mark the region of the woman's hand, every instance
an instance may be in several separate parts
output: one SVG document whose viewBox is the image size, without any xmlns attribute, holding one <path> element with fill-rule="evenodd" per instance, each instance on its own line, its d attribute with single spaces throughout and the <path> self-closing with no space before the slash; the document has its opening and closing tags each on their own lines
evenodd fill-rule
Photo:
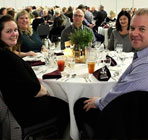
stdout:
<svg viewBox="0 0 148 140">
<path fill-rule="evenodd" d="M 95 103 L 96 100 L 100 98 L 101 97 L 93 97 L 89 99 L 84 102 L 85 103 L 84 108 L 87 112 L 88 111 L 92 108 L 96 108 L 95 109 L 97 108 L 94 103 Z"/>
<path fill-rule="evenodd" d="M 41 84 L 41 86 L 40 90 L 35 97 L 39 97 L 46 96 L 44 95 L 50 96 L 50 95 L 46 88 Z"/>
<path fill-rule="evenodd" d="M 48 50 L 43 44 L 41 51 L 42 52 L 48 52 Z"/>
<path fill-rule="evenodd" d="M 36 56 L 37 54 L 35 52 L 31 51 L 27 52 L 26 51 L 26 56 Z"/>
<path fill-rule="evenodd" d="M 15 54 L 22 58 L 28 56 L 36 56 L 37 54 L 36 53 L 32 51 L 26 52 L 22 52 L 14 51 Z"/>
</svg>

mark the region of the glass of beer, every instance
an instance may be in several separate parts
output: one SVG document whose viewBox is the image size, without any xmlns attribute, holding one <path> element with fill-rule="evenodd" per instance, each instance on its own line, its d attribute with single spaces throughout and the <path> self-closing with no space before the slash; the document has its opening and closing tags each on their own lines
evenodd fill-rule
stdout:
<svg viewBox="0 0 148 140">
<path fill-rule="evenodd" d="M 95 67 L 97 58 L 97 52 L 95 48 L 90 48 L 88 49 L 87 50 L 87 61 L 88 69 L 88 73 L 91 74 L 95 71 Z"/>
<path fill-rule="evenodd" d="M 58 56 L 57 58 L 57 62 L 58 70 L 60 71 L 64 71 L 65 63 L 65 57 L 63 56 Z"/>
<path fill-rule="evenodd" d="M 95 66 L 96 62 L 92 60 L 88 60 L 87 62 L 88 66 L 88 73 L 91 74 L 95 71 Z"/>
</svg>

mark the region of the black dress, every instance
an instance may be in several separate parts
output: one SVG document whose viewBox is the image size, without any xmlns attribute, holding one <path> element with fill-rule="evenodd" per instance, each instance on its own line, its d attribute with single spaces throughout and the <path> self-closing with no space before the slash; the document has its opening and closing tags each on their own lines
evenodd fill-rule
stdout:
<svg viewBox="0 0 148 140">
<path fill-rule="evenodd" d="M 39 92 L 40 88 L 40 84 L 34 72 L 28 63 L 24 61 L 24 60 L 7 49 L 1 49 L 1 46 L 0 48 L 0 66 L 1 64 L 0 73 L 0 89 L 3 95 L 5 101 L 7 105 L 20 125 L 23 127 L 30 126 L 30 125 L 39 123 L 43 121 L 49 120 L 51 118 L 56 117 L 57 119 L 57 126 L 59 130 L 60 133 L 64 133 L 63 132 L 69 120 L 69 113 L 68 104 L 65 102 L 55 97 L 47 96 L 40 97 L 36 98 L 34 96 Z"/>
</svg>

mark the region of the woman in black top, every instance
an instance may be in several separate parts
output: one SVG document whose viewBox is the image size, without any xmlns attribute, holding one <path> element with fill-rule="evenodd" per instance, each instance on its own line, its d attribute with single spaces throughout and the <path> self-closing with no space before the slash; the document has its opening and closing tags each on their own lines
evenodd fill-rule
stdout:
<svg viewBox="0 0 148 140">
<path fill-rule="evenodd" d="M 53 97 L 50 96 L 50 92 L 49 94 L 46 89 L 39 81 L 34 72 L 28 63 L 26 62 L 12 51 L 15 46 L 17 45 L 18 33 L 18 29 L 16 24 L 12 17 L 8 15 L 0 17 L 0 66 L 1 64 L 0 72 L 0 90 L 8 107 L 22 128 L 25 127 L 42 122 L 44 122 L 56 117 L 57 119 L 56 126 L 58 130 L 59 138 L 60 138 L 63 133 L 66 126 L 69 120 L 69 115 L 68 104 L 65 102 L 57 98 Z"/>
</svg>

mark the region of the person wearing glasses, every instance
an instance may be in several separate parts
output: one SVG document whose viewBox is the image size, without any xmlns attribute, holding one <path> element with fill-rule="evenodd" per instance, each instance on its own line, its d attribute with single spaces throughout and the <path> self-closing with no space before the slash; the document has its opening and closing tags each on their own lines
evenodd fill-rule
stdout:
<svg viewBox="0 0 148 140">
<path fill-rule="evenodd" d="M 65 42 L 70 41 L 69 37 L 72 32 L 74 32 L 75 29 L 82 29 L 82 30 L 86 28 L 88 30 L 92 31 L 93 32 L 90 28 L 82 24 L 84 23 L 82 23 L 84 19 L 84 12 L 80 9 L 78 9 L 74 12 L 73 17 L 73 24 L 63 30 L 61 36 L 61 48 L 62 50 L 65 49 Z M 95 35 L 93 41 L 94 43 L 95 40 Z"/>
</svg>

